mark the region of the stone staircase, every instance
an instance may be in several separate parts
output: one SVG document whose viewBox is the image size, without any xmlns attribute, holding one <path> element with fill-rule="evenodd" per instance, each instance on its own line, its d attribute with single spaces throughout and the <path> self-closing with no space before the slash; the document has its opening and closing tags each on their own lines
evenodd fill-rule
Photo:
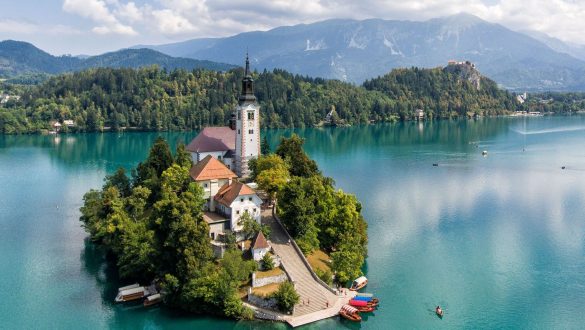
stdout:
<svg viewBox="0 0 585 330">
<path fill-rule="evenodd" d="M 315 280 L 307 266 L 303 261 L 291 243 L 289 244 L 289 237 L 282 226 L 274 219 L 270 210 L 263 211 L 263 223 L 271 226 L 270 242 L 275 254 L 281 257 L 283 264 L 293 281 L 297 292 L 300 296 L 300 301 L 295 307 L 292 317 L 294 318 L 317 312 L 323 311 L 327 309 L 331 309 L 335 306 L 339 305 L 339 300 L 344 299 L 331 292 L 320 283 Z M 336 307 L 335 316 L 341 307 Z"/>
</svg>

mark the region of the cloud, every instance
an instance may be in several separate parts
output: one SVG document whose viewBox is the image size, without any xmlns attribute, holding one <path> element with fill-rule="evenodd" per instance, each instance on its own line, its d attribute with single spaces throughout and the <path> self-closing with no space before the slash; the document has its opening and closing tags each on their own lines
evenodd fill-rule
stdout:
<svg viewBox="0 0 585 330">
<path fill-rule="evenodd" d="M 162 10 L 155 10 L 151 12 L 155 23 L 158 30 L 164 34 L 181 34 L 193 32 L 197 30 L 195 26 L 186 18 L 180 14 L 170 9 L 164 9 Z"/>
<path fill-rule="evenodd" d="M 111 34 L 132 35 L 136 35 L 137 33 L 131 26 L 122 24 L 111 11 L 108 5 L 118 5 L 118 1 L 105 0 L 64 0 L 63 5 L 63 10 L 70 13 L 77 14 L 83 17 L 91 19 L 94 22 L 100 24 L 92 29 L 92 31 L 98 34 Z"/>
<path fill-rule="evenodd" d="M 54 36 L 59 35 L 76 35 L 81 34 L 81 31 L 73 27 L 59 24 L 55 25 L 39 25 L 35 23 L 20 20 L 6 19 L 0 19 L 0 33 L 3 33 L 11 35 L 23 35 L 42 34 Z"/>
<path fill-rule="evenodd" d="M 225 36 L 252 30 L 265 30 L 279 26 L 313 22 L 333 18 L 346 18 L 361 19 L 372 18 L 414 20 L 424 20 L 441 16 L 453 15 L 464 11 L 491 22 L 495 22 L 516 30 L 529 29 L 545 33 L 565 41 L 585 43 L 585 3 L 573 0 L 460 0 L 390 0 L 386 1 L 376 0 L 257 0 L 154 0 L 149 3 L 119 0 L 64 0 L 63 9 L 68 12 L 89 19 L 96 24 L 92 31 L 103 34 L 108 33 L 126 35 L 135 35 L 139 31 L 170 37 L 206 37 Z"/>
</svg>

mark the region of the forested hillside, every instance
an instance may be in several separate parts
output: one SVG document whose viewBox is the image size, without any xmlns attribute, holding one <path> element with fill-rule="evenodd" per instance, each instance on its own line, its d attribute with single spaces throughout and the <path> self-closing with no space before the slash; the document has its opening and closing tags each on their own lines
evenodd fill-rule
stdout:
<svg viewBox="0 0 585 330">
<path fill-rule="evenodd" d="M 7 103 L 0 110 L 0 133 L 29 133 L 51 128 L 51 122 L 69 120 L 74 120 L 76 126 L 62 129 L 80 131 L 98 131 L 106 129 L 167 130 L 197 129 L 205 126 L 225 124 L 235 107 L 243 70 L 237 69 L 226 72 L 203 70 L 176 70 L 169 72 L 155 66 L 141 69 L 119 69 L 101 68 L 53 77 L 39 86 L 21 87 L 21 101 Z M 415 109 L 423 109 L 429 117 L 452 117 L 468 115 L 473 112 L 491 115 L 517 110 L 513 95 L 498 89 L 494 82 L 483 77 L 479 91 L 465 77 L 439 69 L 413 69 L 397 69 L 384 76 L 366 82 L 363 87 L 337 81 L 293 75 L 282 70 L 254 74 L 256 95 L 261 105 L 262 127 L 308 127 L 322 124 L 327 114 L 335 108 L 334 123 L 361 124 L 378 121 L 391 121 L 411 118 Z"/>
<path fill-rule="evenodd" d="M 436 116 L 442 118 L 468 114 L 502 114 L 517 109 L 517 103 L 514 96 L 508 92 L 499 88 L 495 82 L 487 78 L 478 76 L 475 70 L 471 73 L 466 70 L 466 65 L 451 65 L 445 68 L 423 69 L 416 68 L 406 69 L 396 69 L 381 77 L 364 82 L 364 86 L 367 90 L 383 92 L 386 96 L 396 101 L 399 106 L 398 113 L 407 113 L 413 109 L 423 109 L 427 115 Z M 475 86 L 471 78 L 479 79 L 479 86 Z"/>
</svg>

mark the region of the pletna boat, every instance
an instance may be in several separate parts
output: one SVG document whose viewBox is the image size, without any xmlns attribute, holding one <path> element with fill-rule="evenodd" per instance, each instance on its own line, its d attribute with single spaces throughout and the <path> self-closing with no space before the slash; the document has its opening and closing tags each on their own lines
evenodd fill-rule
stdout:
<svg viewBox="0 0 585 330">
<path fill-rule="evenodd" d="M 143 304 L 145 307 L 154 305 L 159 303 L 162 301 L 162 297 L 161 294 L 157 293 L 158 294 L 149 295 L 151 296 L 146 297 Z"/>
<path fill-rule="evenodd" d="M 378 298 L 370 297 L 356 296 L 352 299 L 358 300 L 362 300 L 367 302 L 371 302 L 373 304 L 378 305 L 379 303 L 379 302 Z"/>
<path fill-rule="evenodd" d="M 359 311 L 355 308 L 351 306 L 347 305 L 343 305 L 339 312 L 339 313 L 342 317 L 355 322 L 360 322 L 361 320 L 361 316 L 359 315 Z"/>
<path fill-rule="evenodd" d="M 360 300 L 351 299 L 349 302 L 349 305 L 356 307 L 370 307 L 374 308 L 377 307 L 378 304 L 376 303 Z"/>
<path fill-rule="evenodd" d="M 126 289 L 128 290 L 123 290 L 119 292 L 115 299 L 115 302 L 119 303 L 120 302 L 126 302 L 143 298 L 145 295 L 146 291 L 144 287 L 135 287 L 137 288 Z"/>
<path fill-rule="evenodd" d="M 356 297 L 372 297 L 375 296 L 371 293 L 358 293 L 357 292 Z"/>
<path fill-rule="evenodd" d="M 375 307 L 371 306 L 351 306 L 355 308 L 360 312 L 373 312 L 375 309 Z"/>
<path fill-rule="evenodd" d="M 136 283 L 122 287 L 119 288 L 118 291 L 119 292 L 126 290 L 137 288 L 140 286 L 138 283 Z"/>
<path fill-rule="evenodd" d="M 364 276 L 362 276 L 353 281 L 353 282 L 350 288 L 351 291 L 357 291 L 366 286 L 368 282 L 367 278 Z"/>
</svg>

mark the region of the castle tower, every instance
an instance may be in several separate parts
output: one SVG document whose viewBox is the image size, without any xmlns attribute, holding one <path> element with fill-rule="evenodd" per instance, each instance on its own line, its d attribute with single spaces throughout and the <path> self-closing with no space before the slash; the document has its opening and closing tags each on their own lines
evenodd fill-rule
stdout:
<svg viewBox="0 0 585 330">
<path fill-rule="evenodd" d="M 256 101 L 253 88 L 253 80 L 250 71 L 248 54 L 246 57 L 245 75 L 242 81 L 242 90 L 236 110 L 236 135 L 235 158 L 235 166 L 236 174 L 243 178 L 249 177 L 250 171 L 248 163 L 250 159 L 257 158 L 260 154 L 260 135 L 259 106 Z"/>
</svg>

